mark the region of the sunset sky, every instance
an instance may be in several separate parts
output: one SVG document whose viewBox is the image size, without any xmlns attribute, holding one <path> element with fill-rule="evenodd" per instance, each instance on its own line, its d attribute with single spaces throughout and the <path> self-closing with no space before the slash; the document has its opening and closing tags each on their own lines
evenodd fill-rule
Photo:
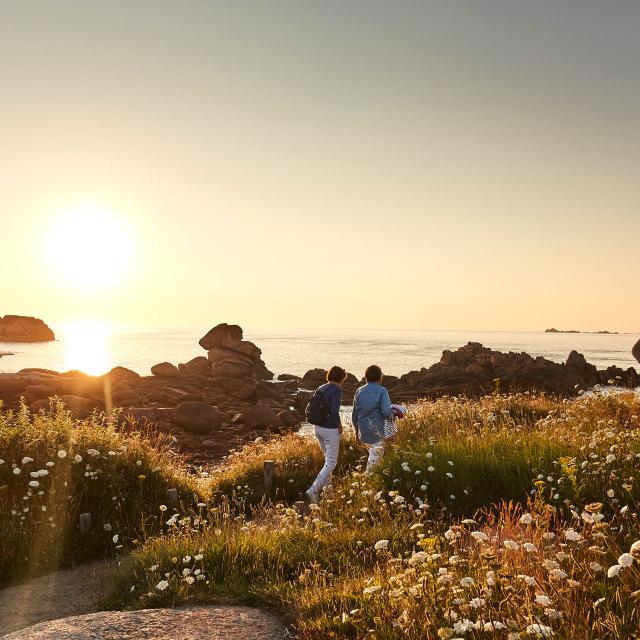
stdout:
<svg viewBox="0 0 640 640">
<path fill-rule="evenodd" d="M 0 222 L 0 314 L 33 314 L 52 323 L 88 318 L 136 326 L 203 326 L 225 321 L 266 328 L 543 329 L 547 327 L 640 331 L 640 3 L 630 0 L 489 1 L 219 2 L 81 2 L 25 0 L 1 5 L 0 14 Z"/>
</svg>

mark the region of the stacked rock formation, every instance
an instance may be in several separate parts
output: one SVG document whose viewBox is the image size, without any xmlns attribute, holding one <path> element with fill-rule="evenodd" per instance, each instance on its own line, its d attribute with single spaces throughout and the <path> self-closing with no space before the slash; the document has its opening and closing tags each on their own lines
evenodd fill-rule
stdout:
<svg viewBox="0 0 640 640">
<path fill-rule="evenodd" d="M 13 315 L 7 315 L 0 318 L 0 342 L 45 342 L 55 340 L 54 332 L 40 319 L 32 317 Z"/>
<path fill-rule="evenodd" d="M 94 377 L 75 371 L 63 373 L 40 369 L 24 369 L 17 373 L 0 374 L 0 398 L 6 408 L 16 409 L 23 397 L 34 412 L 49 408 L 53 396 L 59 397 L 76 418 L 85 418 L 94 410 L 122 409 L 122 423 L 130 428 L 144 427 L 169 434 L 174 437 L 177 449 L 188 454 L 194 462 L 209 461 L 223 456 L 231 449 L 251 439 L 298 428 L 304 416 L 292 409 L 298 388 L 296 381 L 271 381 L 273 375 L 267 368 L 256 345 L 243 339 L 242 329 L 236 325 L 221 324 L 215 327 L 199 341 L 208 352 L 208 356 L 199 356 L 179 365 L 163 362 L 151 367 L 152 376 L 142 376 L 120 366 L 102 376 Z"/>
</svg>

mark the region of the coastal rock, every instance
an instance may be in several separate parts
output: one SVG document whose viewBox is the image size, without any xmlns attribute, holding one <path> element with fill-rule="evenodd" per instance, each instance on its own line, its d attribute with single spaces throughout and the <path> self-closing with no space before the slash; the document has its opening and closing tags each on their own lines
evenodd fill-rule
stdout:
<svg viewBox="0 0 640 640">
<path fill-rule="evenodd" d="M 107 373 L 102 376 L 103 379 L 107 379 L 111 382 L 119 381 L 132 380 L 140 379 L 140 375 L 134 371 L 125 367 L 120 366 L 116 366 Z"/>
<path fill-rule="evenodd" d="M 114 392 L 111 396 L 111 401 L 113 406 L 124 407 L 134 406 L 140 403 L 141 399 L 140 395 L 131 389 Z"/>
<path fill-rule="evenodd" d="M 0 374 L 0 393 L 7 392 L 18 392 L 24 390 L 27 385 L 23 378 L 18 374 Z"/>
<path fill-rule="evenodd" d="M 302 379 L 302 377 L 296 375 L 283 373 L 278 375 L 277 378 L 278 381 L 287 382 L 291 381 L 300 382 Z"/>
<path fill-rule="evenodd" d="M 207 358 L 203 356 L 197 356 L 185 363 L 178 364 L 178 370 L 180 375 L 201 377 L 209 374 L 209 366 Z"/>
<path fill-rule="evenodd" d="M 93 410 L 101 408 L 99 403 L 83 397 L 72 395 L 62 395 L 59 398 L 74 418 L 81 419 L 87 417 Z M 31 403 L 29 407 L 31 412 L 35 413 L 41 410 L 49 410 L 51 403 L 51 398 L 37 400 Z"/>
<path fill-rule="evenodd" d="M 173 364 L 168 362 L 163 362 L 152 366 L 151 371 L 152 375 L 160 377 L 179 377 L 179 371 L 177 367 Z"/>
<path fill-rule="evenodd" d="M 54 332 L 40 319 L 32 317 L 15 315 L 7 315 L 0 318 L 0 342 L 46 342 L 55 340 Z"/>
<path fill-rule="evenodd" d="M 282 426 L 282 420 L 274 411 L 267 407 L 257 406 L 249 407 L 234 416 L 233 421 L 235 423 L 240 422 L 250 428 L 267 427 L 271 427 L 278 428 Z"/>
<path fill-rule="evenodd" d="M 237 325 L 230 325 L 226 323 L 222 323 L 209 330 L 199 341 L 200 346 L 205 350 L 209 350 L 216 347 L 225 346 L 229 343 L 242 341 L 243 337 L 243 331 L 241 327 Z"/>
<path fill-rule="evenodd" d="M 177 405 L 175 412 L 175 421 L 188 432 L 197 435 L 204 435 L 210 433 L 212 429 L 219 427 L 222 421 L 222 417 L 217 407 L 211 406 L 201 402 L 195 401 L 185 401 Z"/>
<path fill-rule="evenodd" d="M 566 396 L 575 395 L 578 388 L 586 388 L 601 381 L 606 372 L 600 372 L 576 352 L 572 352 L 565 364 L 553 362 L 540 356 L 535 358 L 528 354 L 511 352 L 505 353 L 491 350 L 478 343 L 471 342 L 455 351 L 444 351 L 440 362 L 426 368 L 403 375 L 389 387 L 395 400 L 411 400 L 422 397 L 433 398 L 445 395 L 457 395 L 478 396 L 498 390 L 503 392 L 532 390 Z M 632 369 L 624 374 L 631 387 L 638 380 L 637 373 Z"/>
</svg>

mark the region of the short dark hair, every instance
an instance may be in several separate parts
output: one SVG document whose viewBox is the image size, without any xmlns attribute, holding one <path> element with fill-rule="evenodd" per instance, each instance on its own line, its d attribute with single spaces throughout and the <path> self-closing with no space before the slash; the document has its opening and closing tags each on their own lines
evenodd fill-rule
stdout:
<svg viewBox="0 0 640 640">
<path fill-rule="evenodd" d="M 382 379 L 382 372 L 381 368 L 377 365 L 370 365 L 365 371 L 365 379 L 369 382 L 380 382 Z"/>
<path fill-rule="evenodd" d="M 326 374 L 326 378 L 328 382 L 343 382 L 347 376 L 347 372 L 344 368 L 334 365 L 328 370 Z"/>
</svg>

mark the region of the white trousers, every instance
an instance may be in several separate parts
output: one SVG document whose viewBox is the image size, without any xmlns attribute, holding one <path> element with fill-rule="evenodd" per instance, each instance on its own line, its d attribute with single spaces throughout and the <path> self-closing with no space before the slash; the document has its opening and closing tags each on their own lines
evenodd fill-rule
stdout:
<svg viewBox="0 0 640 640">
<path fill-rule="evenodd" d="M 369 453 L 368 458 L 367 464 L 365 472 L 370 472 L 372 468 L 377 465 L 381 461 L 384 454 L 385 444 L 384 439 L 372 444 L 364 443 Z"/>
<path fill-rule="evenodd" d="M 310 489 L 312 491 L 319 495 L 322 489 L 326 486 L 330 484 L 332 473 L 337 464 L 340 441 L 340 433 L 338 429 L 315 426 L 315 435 L 317 439 L 324 456 L 324 465 L 318 474 Z"/>
</svg>

